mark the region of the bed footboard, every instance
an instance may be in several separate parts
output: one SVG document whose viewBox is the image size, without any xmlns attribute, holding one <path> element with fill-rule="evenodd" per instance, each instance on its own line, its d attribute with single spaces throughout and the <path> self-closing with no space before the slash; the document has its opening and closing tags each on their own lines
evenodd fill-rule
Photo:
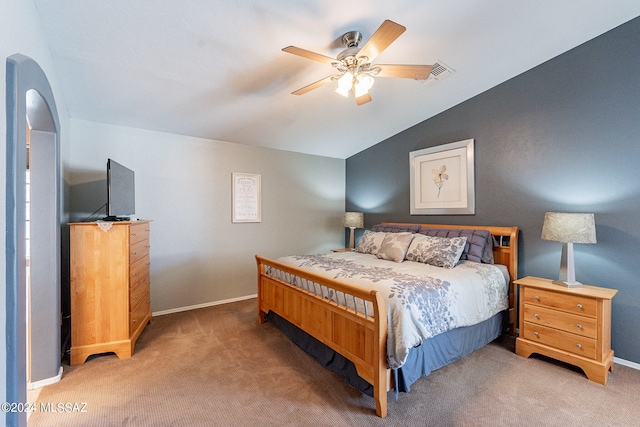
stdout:
<svg viewBox="0 0 640 427">
<path fill-rule="evenodd" d="M 258 270 L 258 322 L 263 323 L 268 312 L 273 311 L 354 363 L 359 376 L 373 385 L 377 416 L 384 417 L 387 413 L 387 392 L 390 388 L 390 373 L 386 364 L 386 349 L 387 323 L 385 302 L 379 293 L 307 272 L 256 255 Z"/>
</svg>

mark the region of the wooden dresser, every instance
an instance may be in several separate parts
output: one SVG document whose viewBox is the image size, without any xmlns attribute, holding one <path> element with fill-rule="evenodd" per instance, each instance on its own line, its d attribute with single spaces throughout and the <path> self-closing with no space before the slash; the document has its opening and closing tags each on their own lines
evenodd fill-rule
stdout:
<svg viewBox="0 0 640 427">
<path fill-rule="evenodd" d="M 145 327 L 151 320 L 149 243 L 150 221 L 138 221 L 134 222 L 112 222 L 70 223 L 70 267 L 71 333 L 70 365 L 83 364 L 90 355 L 109 352 L 113 352 L 120 358 L 128 358 L 132 356 L 136 341 Z"/>
<path fill-rule="evenodd" d="M 614 369 L 614 353 L 610 346 L 611 340 L 611 301 L 618 290 L 584 285 L 581 287 L 569 288 L 553 284 L 552 280 L 533 277 L 525 277 L 514 282 L 520 286 L 519 324 L 520 332 L 516 342 L 516 354 L 527 358 L 534 352 L 580 367 L 590 380 L 606 385 L 608 373 Z"/>
</svg>

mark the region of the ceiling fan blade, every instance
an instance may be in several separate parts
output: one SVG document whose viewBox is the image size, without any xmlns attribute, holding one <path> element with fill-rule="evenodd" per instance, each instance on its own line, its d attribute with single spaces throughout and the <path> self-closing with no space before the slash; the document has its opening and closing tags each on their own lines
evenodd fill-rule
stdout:
<svg viewBox="0 0 640 427">
<path fill-rule="evenodd" d="M 358 106 L 362 105 L 371 101 L 372 100 L 371 96 L 369 92 L 368 92 L 364 95 L 359 96 L 361 97 L 356 97 L 355 99 Z"/>
<path fill-rule="evenodd" d="M 300 56 L 309 59 L 317 61 L 323 63 L 332 64 L 338 62 L 336 59 L 323 55 L 300 48 L 293 46 L 289 46 L 282 49 L 285 52 Z"/>
<path fill-rule="evenodd" d="M 365 44 L 359 52 L 357 56 L 359 57 L 366 56 L 369 60 L 371 62 L 402 34 L 406 29 L 405 27 L 389 20 L 385 20 L 382 24 Z"/>
<path fill-rule="evenodd" d="M 406 78 L 418 80 L 427 80 L 434 66 L 430 65 L 409 65 L 387 64 L 376 64 L 374 68 L 380 68 L 380 70 L 376 76 L 377 77 Z"/>
<path fill-rule="evenodd" d="M 332 81 L 334 77 L 335 76 L 331 75 L 324 78 L 313 83 L 303 87 L 293 92 L 292 93 L 292 94 L 297 95 L 301 95 L 306 93 L 312 90 L 322 86 Z"/>
</svg>

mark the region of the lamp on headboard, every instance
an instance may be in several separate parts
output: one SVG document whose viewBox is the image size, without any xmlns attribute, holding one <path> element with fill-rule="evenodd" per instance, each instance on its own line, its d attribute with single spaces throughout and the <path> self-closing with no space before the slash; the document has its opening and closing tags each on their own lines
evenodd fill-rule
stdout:
<svg viewBox="0 0 640 427">
<path fill-rule="evenodd" d="M 364 228 L 364 217 L 363 213 L 359 212 L 345 212 L 343 222 L 344 227 L 350 228 L 350 239 L 349 248 L 354 248 L 354 230 L 357 228 Z"/>
<path fill-rule="evenodd" d="M 591 244 L 596 243 L 596 235 L 594 214 L 576 213 L 568 213 L 546 212 L 544 220 L 541 239 L 546 240 L 563 242 L 559 279 L 552 283 L 569 287 L 578 287 L 583 285 L 575 280 L 575 269 L 573 247 L 573 243 L 587 243 Z"/>
</svg>

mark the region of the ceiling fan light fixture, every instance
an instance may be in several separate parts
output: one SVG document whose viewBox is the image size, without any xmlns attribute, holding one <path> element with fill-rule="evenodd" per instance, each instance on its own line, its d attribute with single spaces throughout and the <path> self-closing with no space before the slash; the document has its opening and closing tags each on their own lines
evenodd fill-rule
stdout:
<svg viewBox="0 0 640 427">
<path fill-rule="evenodd" d="M 353 75 L 350 71 L 346 71 L 337 81 L 338 86 L 336 92 L 346 97 L 348 96 L 348 91 L 352 88 L 353 82 Z"/>
<path fill-rule="evenodd" d="M 374 79 L 370 76 L 365 74 L 360 74 L 356 77 L 356 81 L 354 85 L 354 93 L 356 97 L 359 97 L 368 93 L 368 92 L 374 83 Z"/>
</svg>

